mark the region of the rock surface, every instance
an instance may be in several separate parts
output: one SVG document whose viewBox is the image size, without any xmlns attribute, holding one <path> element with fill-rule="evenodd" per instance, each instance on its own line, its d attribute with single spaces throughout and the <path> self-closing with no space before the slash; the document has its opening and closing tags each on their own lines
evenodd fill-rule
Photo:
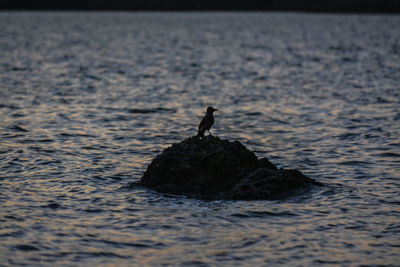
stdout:
<svg viewBox="0 0 400 267">
<path fill-rule="evenodd" d="M 235 199 L 239 200 L 274 199 L 284 198 L 309 189 L 313 186 L 319 186 L 323 185 L 303 175 L 300 171 L 279 169 L 266 158 L 259 159 L 250 151 L 238 141 L 231 142 L 212 136 L 207 136 L 203 138 L 192 137 L 168 147 L 151 162 L 140 181 L 134 184 L 148 187 L 160 192 L 174 194 L 180 194 L 202 199 Z"/>
</svg>

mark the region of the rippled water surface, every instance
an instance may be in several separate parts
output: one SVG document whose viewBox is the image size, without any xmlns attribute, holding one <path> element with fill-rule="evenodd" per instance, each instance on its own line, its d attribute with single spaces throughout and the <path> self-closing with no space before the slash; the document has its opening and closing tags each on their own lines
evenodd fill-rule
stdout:
<svg viewBox="0 0 400 267">
<path fill-rule="evenodd" d="M 242 265 L 257 266 L 270 264 L 303 265 L 337 264 L 342 265 L 399 265 L 400 258 L 400 17 L 379 15 L 333 15 L 265 13 L 12 13 L 2 12 L 0 18 L 0 266 L 35 265 L 53 266 L 100 265 Z M 241 141 L 259 156 L 267 157 L 280 167 L 295 168 L 327 185 L 304 195 L 278 201 L 204 201 L 164 195 L 145 189 L 128 189 L 126 184 L 139 179 L 152 158 L 169 145 L 195 134 L 197 125 L 208 104 L 218 108 L 213 133 L 222 138 Z"/>
</svg>

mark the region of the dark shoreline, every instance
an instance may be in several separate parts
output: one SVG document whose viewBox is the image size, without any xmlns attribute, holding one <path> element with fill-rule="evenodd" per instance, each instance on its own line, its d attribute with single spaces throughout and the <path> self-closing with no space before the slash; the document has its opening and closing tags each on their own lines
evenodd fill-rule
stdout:
<svg viewBox="0 0 400 267">
<path fill-rule="evenodd" d="M 386 11 L 321 11 L 299 10 L 156 10 L 158 9 L 150 10 L 138 10 L 116 9 L 0 9 L 0 13 L 13 12 L 20 13 L 27 12 L 75 12 L 100 13 L 104 12 L 105 13 L 109 12 L 116 13 L 293 13 L 316 14 L 339 15 L 400 15 L 400 10 Z"/>
<path fill-rule="evenodd" d="M 226 1 L 204 0 L 191 0 L 187 1 L 177 0 L 155 0 L 139 1 L 117 0 L 113 1 L 103 0 L 94 1 L 90 0 L 81 1 L 75 0 L 66 1 L 62 0 L 54 2 L 49 0 L 38 1 L 18 0 L 5 0 L 0 2 L 0 10 L 21 10 L 25 11 L 32 10 L 89 11 L 135 11 L 139 12 L 148 11 L 152 12 L 167 11 L 176 11 L 189 12 L 193 11 L 202 12 L 219 12 L 223 11 L 236 12 L 255 12 L 259 11 L 284 12 L 340 13 L 400 13 L 400 0 L 388 0 L 384 1 L 372 0 L 325 0 L 321 1 L 313 0 L 304 1 L 292 0 L 268 0 L 264 1 L 260 0 L 250 0 L 245 2 L 237 0 Z"/>
</svg>

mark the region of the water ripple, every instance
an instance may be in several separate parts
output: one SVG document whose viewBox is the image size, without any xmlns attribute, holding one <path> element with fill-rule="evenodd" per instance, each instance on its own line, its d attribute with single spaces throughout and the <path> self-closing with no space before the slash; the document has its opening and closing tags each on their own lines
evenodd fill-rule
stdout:
<svg viewBox="0 0 400 267">
<path fill-rule="evenodd" d="M 399 17 L 391 16 L 264 13 L 53 13 L 1 12 L 0 17 L 0 170 L 0 242 L 2 249 L 0 263 L 6 266 L 133 265 L 255 265 L 397 265 L 400 260 L 398 251 L 399 217 L 399 187 L 400 105 L 398 85 L 400 64 L 399 43 Z M 261 157 L 267 157 L 280 167 L 299 169 L 307 175 L 324 183 L 325 187 L 282 201 L 200 201 L 128 186 L 130 182 L 138 180 L 154 156 L 173 143 L 196 134 L 197 125 L 209 104 L 218 108 L 212 133 L 223 138 L 239 140 Z"/>
</svg>

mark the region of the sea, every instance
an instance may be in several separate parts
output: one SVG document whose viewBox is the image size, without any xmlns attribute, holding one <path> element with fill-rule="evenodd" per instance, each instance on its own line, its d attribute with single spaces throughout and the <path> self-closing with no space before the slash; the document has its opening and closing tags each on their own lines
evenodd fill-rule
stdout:
<svg viewBox="0 0 400 267">
<path fill-rule="evenodd" d="M 257 12 L 159 12 L 19 12 L 1 11 L 0 16 L 0 266 L 400 266 L 400 16 L 379 14 L 337 14 Z M 129 183 L 138 181 L 153 158 L 167 147 L 194 135 L 208 105 L 217 108 L 212 134 L 223 139 L 238 140 L 260 157 L 266 157 L 280 168 L 296 169 L 325 185 L 300 195 L 272 201 L 207 201 L 160 193 L 144 188 L 130 188 Z"/>
</svg>

